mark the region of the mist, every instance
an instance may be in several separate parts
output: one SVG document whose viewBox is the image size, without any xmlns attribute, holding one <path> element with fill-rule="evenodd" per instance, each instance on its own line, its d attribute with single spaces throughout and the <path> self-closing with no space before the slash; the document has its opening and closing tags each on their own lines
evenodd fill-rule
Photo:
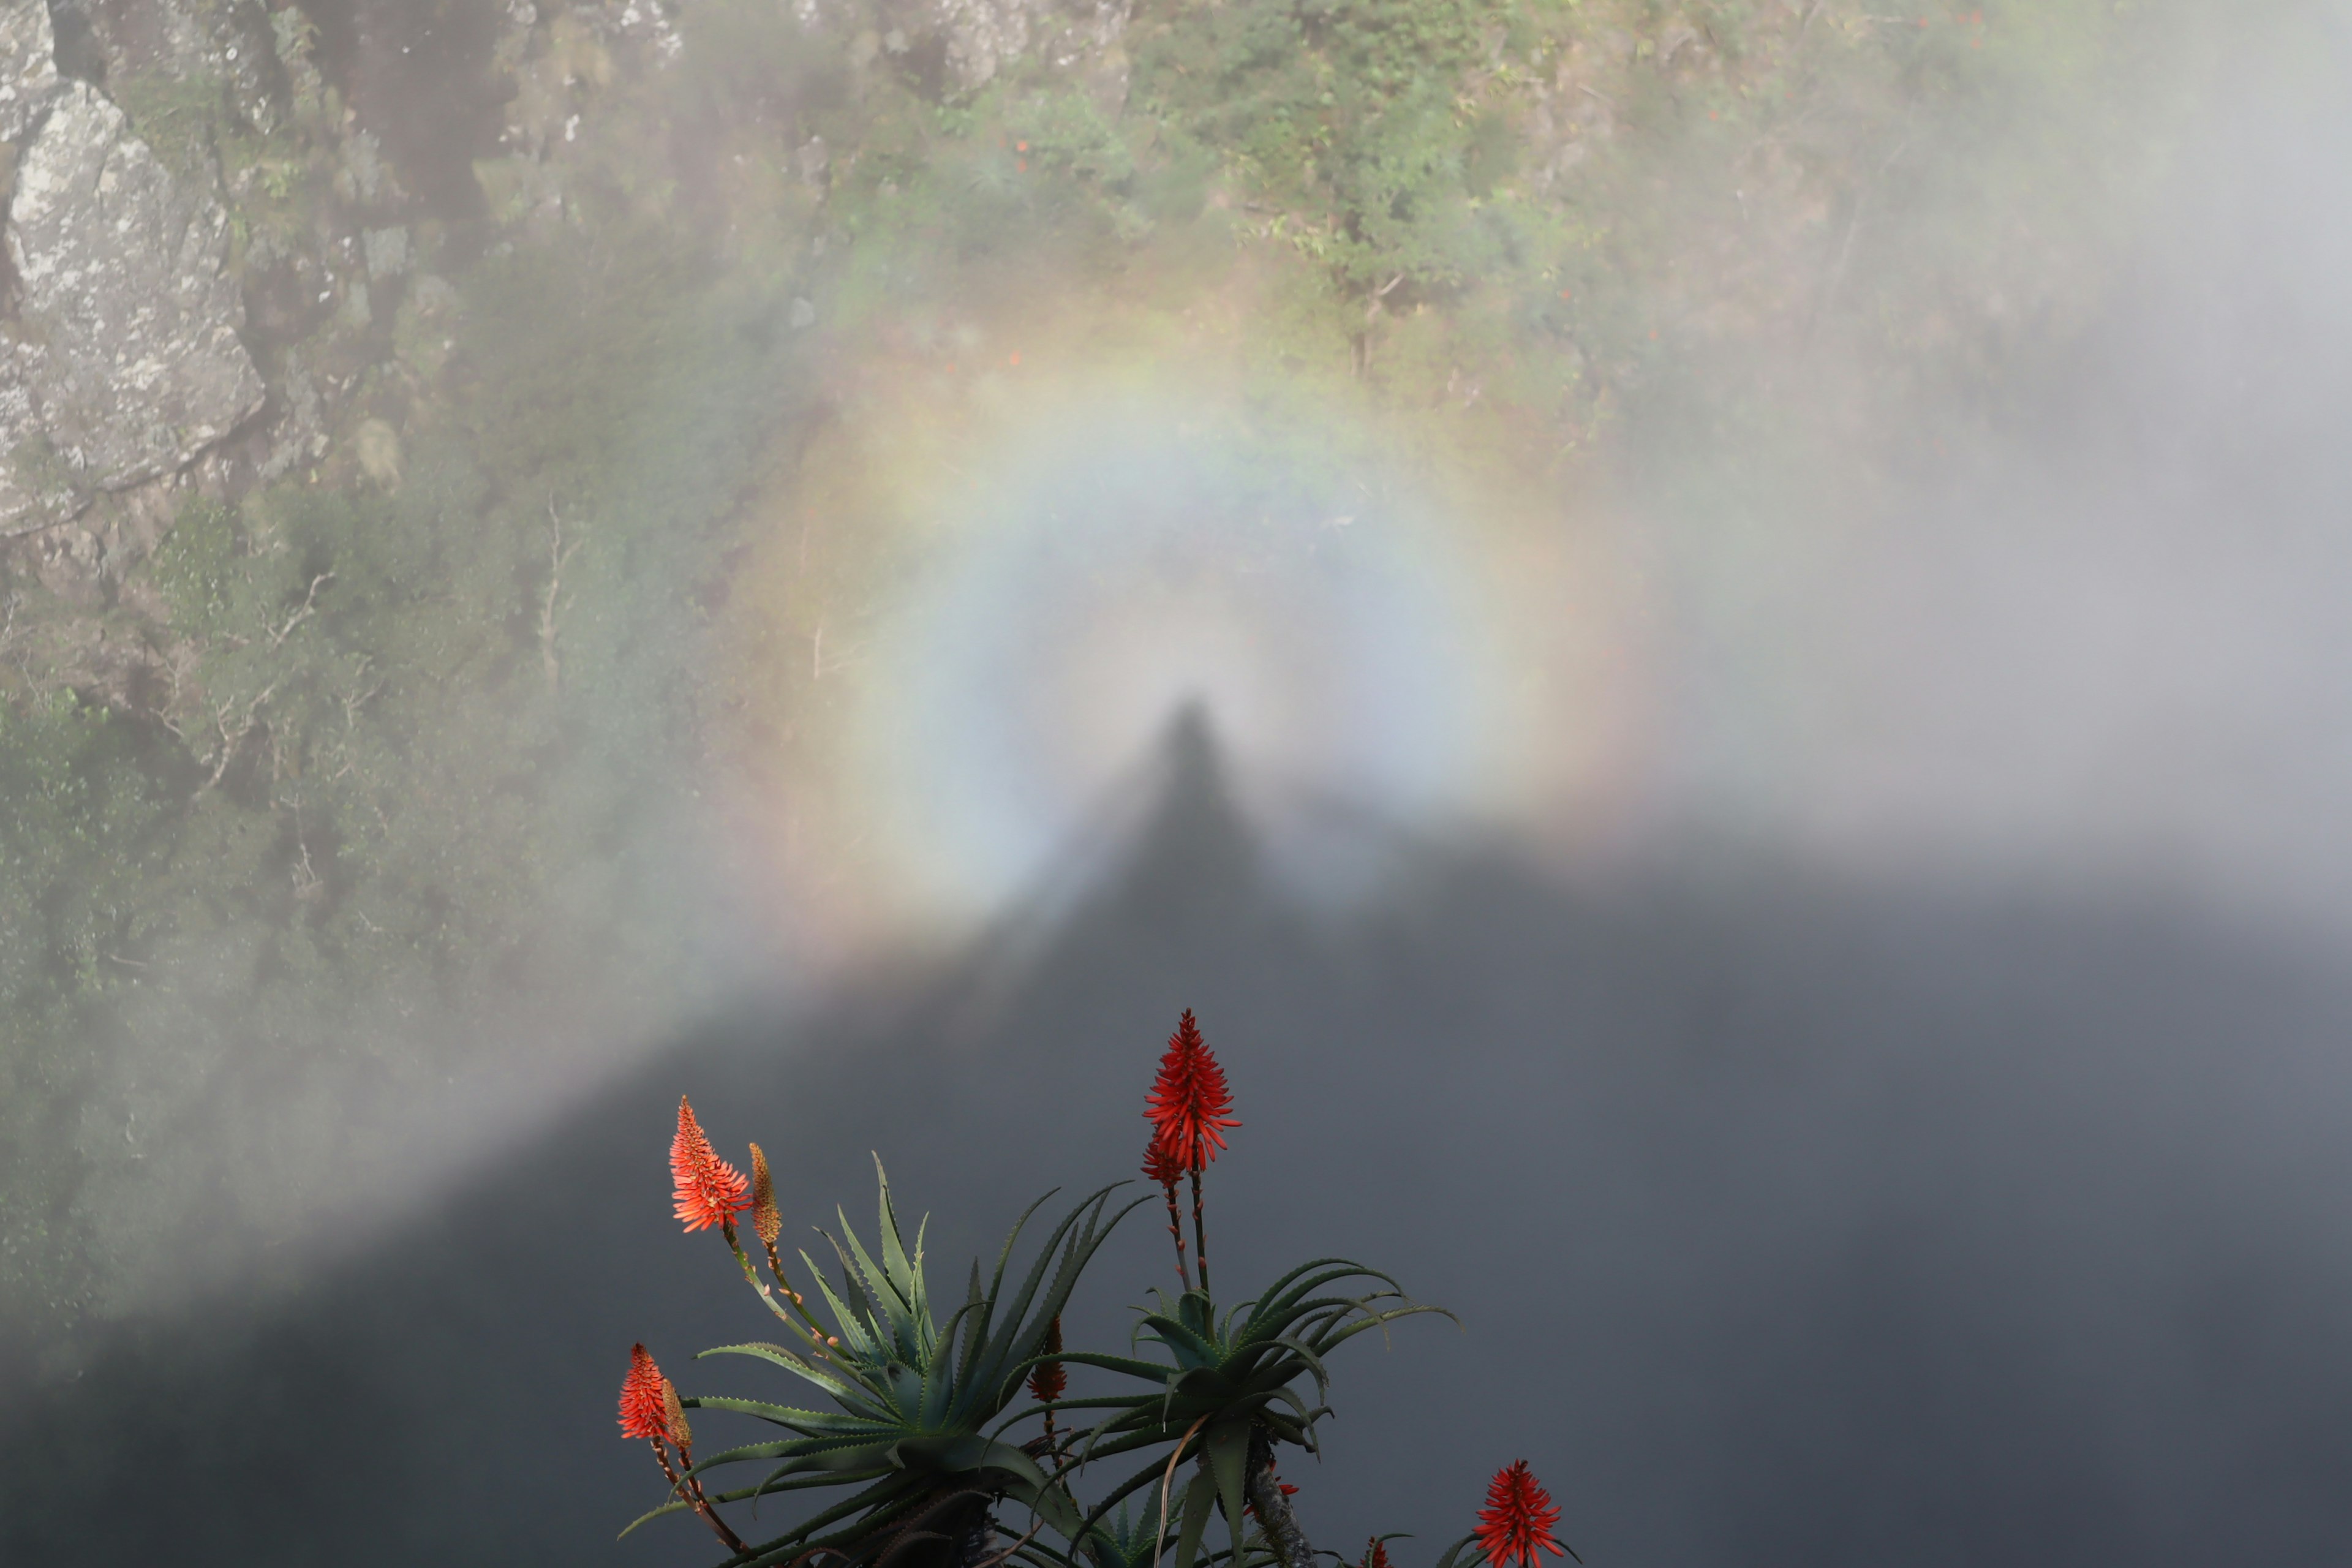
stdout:
<svg viewBox="0 0 2352 1568">
<path fill-rule="evenodd" d="M 661 1486 L 609 1424 L 628 1344 L 646 1340 L 688 1394 L 745 1391 L 693 1352 L 754 1333 L 729 1258 L 668 1217 L 668 1119 L 687 1093 L 723 1151 L 765 1147 L 788 1225 L 867 1220 L 877 1157 L 950 1283 L 1036 1195 L 1132 1178 L 1151 1059 L 1188 1006 L 1229 1069 L 1244 1124 L 1208 1179 L 1221 1283 L 1339 1253 L 1449 1309 L 1341 1351 L 1324 1455 L 1284 1460 L 1309 1537 L 1335 1552 L 1395 1530 L 1405 1565 L 1461 1535 L 1495 1467 L 1528 1458 L 1591 1563 L 2340 1562 L 2352 1428 L 2352 841 L 2340 804 L 2352 787 L 2352 26 L 2326 5 L 1876 17 L 1840 5 L 1567 16 L 1487 52 L 1464 146 L 1524 142 L 1470 209 L 1551 202 L 1570 233 L 1534 306 L 1482 325 L 1475 303 L 1549 229 L 1359 279 L 1339 236 L 1294 226 L 1150 72 L 1207 13 L 1141 6 L 1105 43 L 1050 8 L 982 72 L 980 34 L 905 8 L 355 3 L 232 12 L 332 89 L 347 259 L 237 261 L 266 402 L 215 452 L 8 542 L 7 701 L 113 715 L 181 805 L 89 887 L 88 988 L 11 990 L 0 1552 L 9 1562 L 688 1562 L 706 1544 L 673 1519 L 614 1542 Z M 125 7 L 51 5 L 59 71 L 119 97 L 164 156 L 173 103 L 139 74 L 173 51 Z M 1129 1218 L 1080 1287 L 1070 1337 L 1116 1343 L 1168 1264 L 1149 1209 Z M 24 873 L 9 940 L 28 973 L 72 900 Z M 205 180 L 261 215 L 273 165 L 222 132 Z M 1792 107 L 1735 155 L 1723 138 L 1775 50 Z M 204 507 L 242 519 L 222 560 L 288 565 L 241 623 Z M 16 865 L 82 867 L 46 843 L 51 786 L 16 783 Z M 311 729 L 268 656 L 318 635 Z M 889 93 L 938 109 L 910 152 Z M 0 731 L 37 782 L 47 730 Z M 372 268 L 395 221 L 416 261 Z"/>
</svg>

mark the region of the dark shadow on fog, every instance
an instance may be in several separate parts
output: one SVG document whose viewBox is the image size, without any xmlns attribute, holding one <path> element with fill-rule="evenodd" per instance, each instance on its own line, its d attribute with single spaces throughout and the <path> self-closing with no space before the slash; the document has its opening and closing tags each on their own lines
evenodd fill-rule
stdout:
<svg viewBox="0 0 2352 1568">
<path fill-rule="evenodd" d="M 666 1520 L 616 1548 L 614 1531 L 660 1494 L 655 1468 L 611 1424 L 628 1342 L 645 1337 L 688 1392 L 751 1391 L 761 1369 L 689 1353 L 765 1331 L 719 1244 L 669 1220 L 664 1153 L 676 1094 L 689 1091 L 721 1145 L 773 1151 L 788 1223 L 871 1215 L 871 1148 L 910 1208 L 930 1209 L 933 1281 L 941 1289 L 1046 1185 L 1086 1188 L 1132 1171 L 1150 1060 L 1180 1005 L 1195 1005 L 1230 1068 L 1246 1125 L 1210 1181 L 1216 1277 L 1228 1292 L 1314 1250 L 1360 1257 L 1462 1315 L 1465 1331 L 1425 1320 L 1342 1352 L 1326 1463 L 1290 1459 L 1306 1526 L 1351 1554 L 1370 1530 L 1415 1530 L 1407 1564 L 1463 1531 L 1492 1467 L 1525 1455 L 1566 1505 L 1568 1538 L 1595 1564 L 2315 1563 L 2346 1560 L 2341 1458 L 2352 1449 L 2352 1266 L 2342 1245 L 2351 985 L 2193 920 L 2138 910 L 1849 884 L 1759 859 L 1702 877 L 1666 862 L 1591 883 L 1546 881 L 1496 854 L 1413 853 L 1416 868 L 1372 910 L 1313 917 L 1266 883 L 1203 747 L 1180 744 L 1166 798 L 1125 875 L 1009 972 L 985 948 L 960 969 L 875 985 L 787 1026 L 755 1008 L 683 1044 L 565 1126 L 508 1158 L 363 1260 L 257 1321 L 223 1310 L 116 1342 L 75 1383 L 10 1401 L 0 1560 L 25 1564 L 171 1558 L 187 1564 L 642 1563 L 717 1560 L 690 1521 Z M 1126 1305 L 1169 1271 L 1150 1212 L 1135 1216 L 1083 1288 L 1081 1335 L 1118 1336 Z"/>
</svg>

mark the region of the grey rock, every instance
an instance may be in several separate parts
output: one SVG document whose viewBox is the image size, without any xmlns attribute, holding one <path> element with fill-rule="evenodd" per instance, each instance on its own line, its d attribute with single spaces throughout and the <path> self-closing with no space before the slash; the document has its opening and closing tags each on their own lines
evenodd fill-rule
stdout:
<svg viewBox="0 0 2352 1568">
<path fill-rule="evenodd" d="M 408 230 L 404 226 L 365 230 L 361 237 L 369 279 L 379 281 L 404 273 L 410 265 L 410 242 Z"/>
<path fill-rule="evenodd" d="M 282 374 L 280 409 L 271 434 L 270 450 L 258 466 L 258 476 L 265 483 L 275 481 L 299 464 L 317 461 L 330 447 L 322 401 L 299 350 L 289 352 Z"/>
<path fill-rule="evenodd" d="M 1120 47 L 1130 16 L 1132 0 L 932 0 L 930 17 L 933 29 L 944 39 L 947 62 L 960 87 L 970 91 L 987 84 L 1012 60 L 1033 53 L 1060 69 L 1075 71 L 1091 86 L 1107 60 L 1110 65 L 1118 100 L 1125 100 L 1126 64 Z"/>
<path fill-rule="evenodd" d="M 24 339 L 0 368 L 0 443 L 21 473 L 26 447 L 43 442 L 81 489 L 119 489 L 182 467 L 253 414 L 264 399 L 264 385 L 238 336 L 244 319 L 239 290 L 226 270 L 227 216 L 209 193 L 186 189 L 127 128 L 122 112 L 85 82 L 64 84 L 20 163 L 5 241 L 19 282 L 18 314 Z M 26 504 L 21 484 L 16 496 L 0 496 L 0 510 Z"/>
<path fill-rule="evenodd" d="M 59 81 L 55 61 L 56 44 L 46 0 L 0 0 L 0 142 L 18 142 L 46 107 Z"/>
<path fill-rule="evenodd" d="M 795 330 L 802 330 L 813 326 L 817 319 L 817 313 L 813 302 L 804 298 L 794 298 L 790 303 L 788 313 L 789 326 Z"/>
<path fill-rule="evenodd" d="M 383 202 L 390 193 L 379 141 L 373 132 L 362 129 L 346 137 L 343 146 L 343 166 L 334 180 L 338 193 L 349 203 L 373 205 Z"/>
<path fill-rule="evenodd" d="M 993 79 L 1003 65 L 1024 53 L 1028 47 L 1033 13 L 1043 8 L 1032 0 L 937 0 L 935 14 L 939 28 L 946 39 L 948 62 L 959 83 L 967 89 L 977 89 Z"/>
</svg>

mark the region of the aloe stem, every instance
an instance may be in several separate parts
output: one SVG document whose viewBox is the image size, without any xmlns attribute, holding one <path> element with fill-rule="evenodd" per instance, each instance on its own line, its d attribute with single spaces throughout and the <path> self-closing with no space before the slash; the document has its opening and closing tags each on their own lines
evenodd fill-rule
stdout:
<svg viewBox="0 0 2352 1568">
<path fill-rule="evenodd" d="M 1266 1542 L 1285 1568 L 1312 1568 L 1315 1554 L 1276 1478 L 1271 1445 L 1264 1426 L 1254 1426 L 1245 1464 L 1245 1494 Z"/>
<path fill-rule="evenodd" d="M 996 1522 L 986 1507 L 982 1505 L 974 1520 L 955 1538 L 952 1568 L 984 1568 L 995 1555 Z"/>
</svg>

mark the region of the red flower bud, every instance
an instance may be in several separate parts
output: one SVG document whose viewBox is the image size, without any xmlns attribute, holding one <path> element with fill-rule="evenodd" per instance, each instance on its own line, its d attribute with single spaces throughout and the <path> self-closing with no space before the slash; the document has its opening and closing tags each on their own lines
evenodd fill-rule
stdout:
<svg viewBox="0 0 2352 1568">
<path fill-rule="evenodd" d="M 1033 1398 L 1042 1403 L 1049 1403 L 1061 1399 L 1066 1388 L 1066 1372 L 1057 1359 L 1040 1362 L 1033 1370 L 1028 1380 L 1028 1391 Z M 1057 1354 L 1064 1347 L 1060 1319 L 1057 1313 L 1050 1321 L 1042 1352 L 1049 1355 Z"/>
<path fill-rule="evenodd" d="M 753 1202 L 754 1227 L 763 1245 L 772 1247 L 781 1235 L 782 1221 L 773 1198 L 772 1177 L 762 1151 L 756 1142 L 750 1145 L 753 1170 Z"/>
</svg>

